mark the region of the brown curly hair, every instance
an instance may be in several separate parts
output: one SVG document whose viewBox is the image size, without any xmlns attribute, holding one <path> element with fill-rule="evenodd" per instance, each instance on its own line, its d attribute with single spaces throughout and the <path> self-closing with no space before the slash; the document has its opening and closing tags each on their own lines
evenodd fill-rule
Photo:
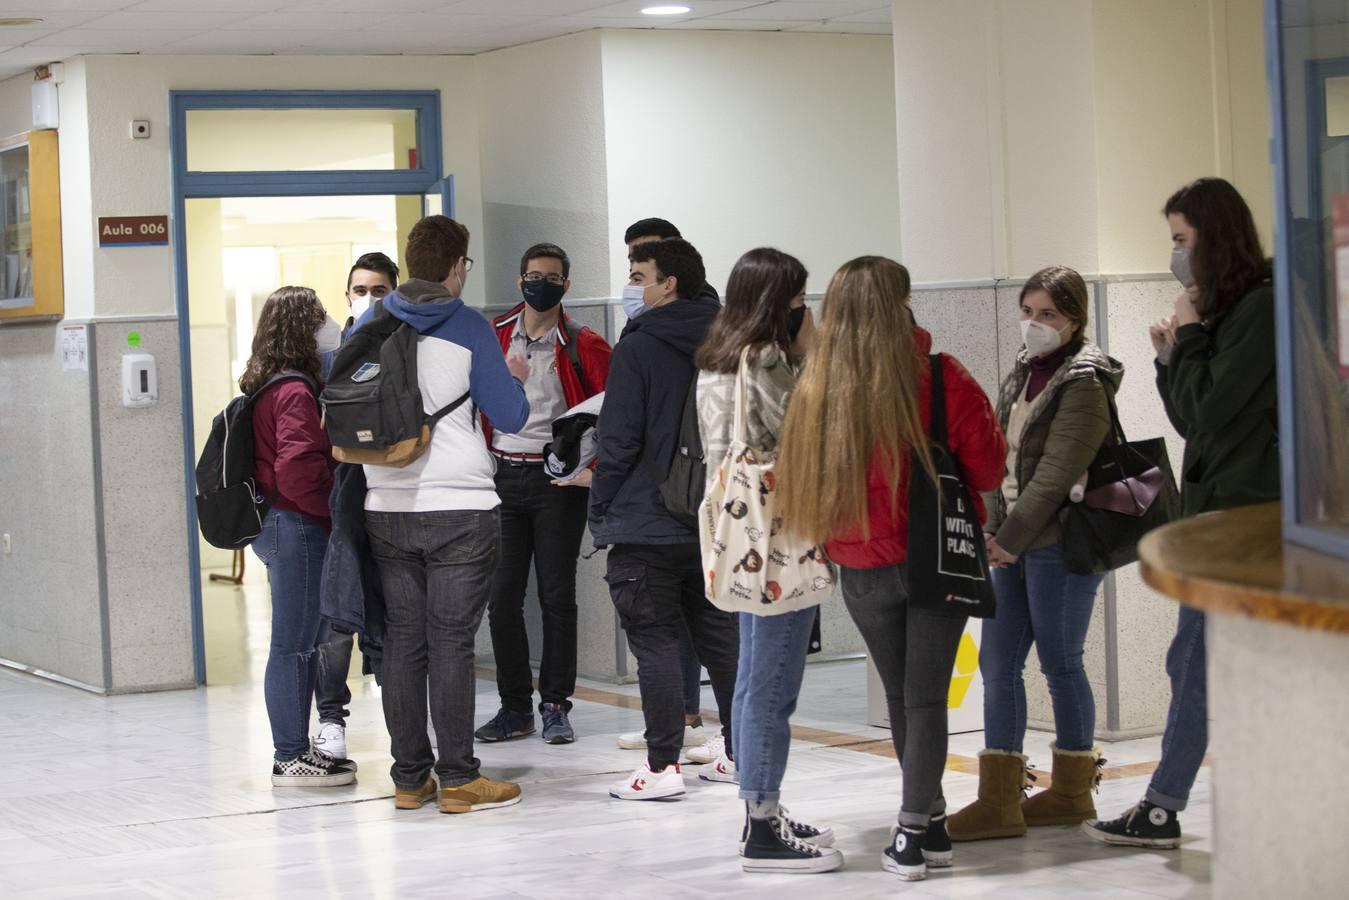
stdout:
<svg viewBox="0 0 1349 900">
<path fill-rule="evenodd" d="M 283 371 L 298 371 L 309 375 L 317 382 L 321 375 L 321 364 L 317 348 L 316 333 L 327 314 L 316 293 L 308 287 L 284 286 L 272 293 L 264 304 L 257 324 L 252 346 L 252 354 L 239 381 L 242 392 L 246 395 L 253 395 L 273 376 Z"/>
</svg>

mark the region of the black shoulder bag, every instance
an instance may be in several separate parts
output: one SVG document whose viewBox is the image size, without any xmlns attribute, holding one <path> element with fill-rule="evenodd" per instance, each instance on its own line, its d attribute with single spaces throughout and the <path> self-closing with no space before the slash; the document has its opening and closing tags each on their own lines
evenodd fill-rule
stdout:
<svg viewBox="0 0 1349 900">
<path fill-rule="evenodd" d="M 960 617 L 993 618 L 996 605 L 981 522 L 958 463 L 948 445 L 943 367 L 940 355 L 930 356 L 931 382 L 930 444 L 940 491 L 926 475 L 915 452 L 911 467 L 909 490 L 908 559 L 909 603 L 928 611 Z"/>
<path fill-rule="evenodd" d="M 1179 495 L 1163 437 L 1129 443 L 1122 428 L 1113 394 L 1107 386 L 1106 392 L 1112 428 L 1089 468 L 1081 502 L 1066 502 L 1059 512 L 1065 563 L 1069 571 L 1079 575 L 1100 574 L 1138 561 L 1138 543 L 1145 534 L 1177 518 L 1180 510 Z"/>
</svg>

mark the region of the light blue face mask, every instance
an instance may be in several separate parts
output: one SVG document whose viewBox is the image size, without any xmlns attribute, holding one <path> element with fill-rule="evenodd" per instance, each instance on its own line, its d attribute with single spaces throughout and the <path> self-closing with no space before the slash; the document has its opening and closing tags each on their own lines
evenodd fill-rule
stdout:
<svg viewBox="0 0 1349 900">
<path fill-rule="evenodd" d="M 622 296 L 623 309 L 629 320 L 637 318 L 649 309 L 643 301 L 645 285 L 628 285 L 623 289 Z"/>
</svg>

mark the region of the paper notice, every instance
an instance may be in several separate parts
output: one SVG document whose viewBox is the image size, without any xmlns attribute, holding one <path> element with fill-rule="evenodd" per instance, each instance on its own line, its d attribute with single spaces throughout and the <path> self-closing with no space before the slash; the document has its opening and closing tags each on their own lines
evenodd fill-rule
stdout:
<svg viewBox="0 0 1349 900">
<path fill-rule="evenodd" d="M 87 325 L 71 325 L 62 327 L 61 336 L 61 346 L 63 366 L 64 371 L 88 371 L 88 358 Z"/>
</svg>

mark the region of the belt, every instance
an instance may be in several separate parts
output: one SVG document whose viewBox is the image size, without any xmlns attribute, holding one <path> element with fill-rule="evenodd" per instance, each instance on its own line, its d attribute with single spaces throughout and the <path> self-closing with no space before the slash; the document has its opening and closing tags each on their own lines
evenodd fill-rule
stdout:
<svg viewBox="0 0 1349 900">
<path fill-rule="evenodd" d="M 526 466 L 543 465 L 546 459 L 543 454 L 516 453 L 509 453 L 491 449 L 492 455 L 501 461 L 513 466 Z"/>
</svg>

